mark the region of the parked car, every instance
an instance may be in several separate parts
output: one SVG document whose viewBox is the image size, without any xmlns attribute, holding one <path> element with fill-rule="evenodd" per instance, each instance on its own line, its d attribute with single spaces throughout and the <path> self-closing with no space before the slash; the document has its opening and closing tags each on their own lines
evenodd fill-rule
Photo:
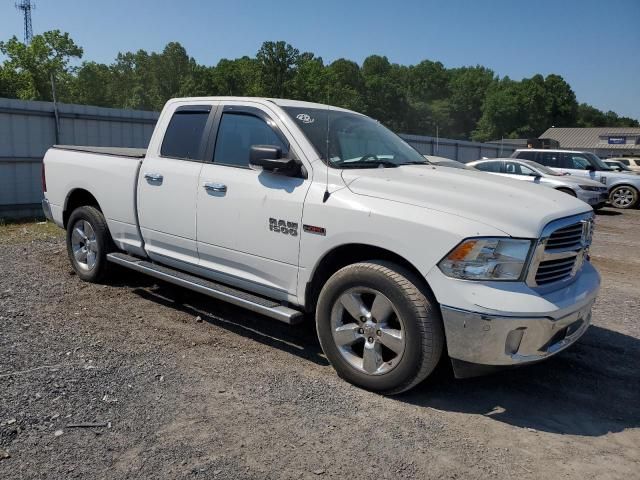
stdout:
<svg viewBox="0 0 640 480">
<path fill-rule="evenodd" d="M 604 159 L 603 161 L 611 168 L 617 171 L 625 173 L 640 174 L 640 171 L 635 171 L 631 169 L 631 168 L 620 161 L 611 159 Z"/>
<path fill-rule="evenodd" d="M 640 177 L 626 173 L 617 172 L 611 168 L 601 159 L 593 153 L 565 150 L 530 149 L 518 149 L 512 154 L 511 158 L 525 159 L 534 161 L 561 173 L 568 173 L 574 176 L 586 177 L 598 181 L 607 186 L 609 193 L 609 202 L 614 207 L 624 209 L 635 207 L 640 199 Z"/>
<path fill-rule="evenodd" d="M 581 177 L 575 177 L 558 173 L 533 161 L 507 158 L 503 159 L 494 159 L 471 162 L 469 165 L 481 171 L 542 185 L 550 187 L 578 198 L 596 209 L 603 207 L 608 199 L 608 191 L 606 187 L 598 182 Z"/>
<path fill-rule="evenodd" d="M 92 283 L 102 280 L 113 263 L 289 323 L 313 316 L 323 351 L 340 376 L 361 387 L 391 395 L 408 390 L 430 375 L 446 351 L 458 376 L 478 374 L 485 367 L 522 365 L 546 359 L 572 345 L 587 330 L 601 279 L 588 257 L 594 214 L 587 204 L 558 191 L 540 197 L 539 187 L 477 172 L 434 167 L 407 143 L 374 120 L 354 112 L 324 105 L 279 99 L 230 97 L 171 99 L 161 113 L 147 149 L 54 146 L 46 152 L 43 168 L 45 214 L 67 232 L 67 253 L 78 278 Z"/>
<path fill-rule="evenodd" d="M 614 157 L 606 159 L 607 160 L 616 161 L 621 163 L 629 168 L 634 171 L 640 172 L 640 158 L 634 157 Z"/>
<path fill-rule="evenodd" d="M 434 165 L 447 167 L 461 169 L 473 169 L 469 165 L 449 158 L 430 155 L 423 155 L 429 162 Z"/>
</svg>

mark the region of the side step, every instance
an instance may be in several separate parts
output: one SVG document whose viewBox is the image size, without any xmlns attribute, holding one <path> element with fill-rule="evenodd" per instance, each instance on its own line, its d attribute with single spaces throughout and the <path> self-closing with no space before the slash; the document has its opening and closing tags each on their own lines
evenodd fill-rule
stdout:
<svg viewBox="0 0 640 480">
<path fill-rule="evenodd" d="M 200 278 L 195 276 L 122 253 L 112 253 L 107 255 L 108 261 L 133 270 L 149 275 L 153 277 L 203 294 L 264 315 L 292 325 L 300 323 L 303 319 L 303 313 L 282 305 L 272 300 L 249 293 L 221 284 Z"/>
</svg>

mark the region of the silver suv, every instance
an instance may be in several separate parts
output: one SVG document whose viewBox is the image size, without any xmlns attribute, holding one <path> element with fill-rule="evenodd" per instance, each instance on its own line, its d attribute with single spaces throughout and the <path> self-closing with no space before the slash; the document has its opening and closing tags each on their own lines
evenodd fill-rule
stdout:
<svg viewBox="0 0 640 480">
<path fill-rule="evenodd" d="M 566 150 L 536 149 L 518 149 L 512 154 L 512 158 L 534 161 L 561 173 L 568 173 L 574 176 L 590 178 L 607 186 L 611 205 L 617 208 L 626 209 L 636 206 L 640 197 L 640 176 L 629 173 L 623 173 L 617 172 L 605 164 L 603 160 L 594 154 L 589 152 Z"/>
</svg>

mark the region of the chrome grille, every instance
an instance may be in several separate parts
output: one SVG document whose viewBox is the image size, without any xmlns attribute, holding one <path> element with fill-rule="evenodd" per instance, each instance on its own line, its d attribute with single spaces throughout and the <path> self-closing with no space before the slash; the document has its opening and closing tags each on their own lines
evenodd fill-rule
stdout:
<svg viewBox="0 0 640 480">
<path fill-rule="evenodd" d="M 576 261 L 577 257 L 572 256 L 570 257 L 552 260 L 546 260 L 539 263 L 535 278 L 537 285 L 543 285 L 571 277 Z"/>
<path fill-rule="evenodd" d="M 545 250 L 560 249 L 568 249 L 574 247 L 580 248 L 581 246 L 583 231 L 584 227 L 582 221 L 557 230 L 552 233 L 547 240 Z"/>
<path fill-rule="evenodd" d="M 593 214 L 585 214 L 553 221 L 544 228 L 534 252 L 527 276 L 527 283 L 533 287 L 551 285 L 557 282 L 569 281 L 579 271 L 582 266 L 591 241 L 593 218 Z"/>
</svg>

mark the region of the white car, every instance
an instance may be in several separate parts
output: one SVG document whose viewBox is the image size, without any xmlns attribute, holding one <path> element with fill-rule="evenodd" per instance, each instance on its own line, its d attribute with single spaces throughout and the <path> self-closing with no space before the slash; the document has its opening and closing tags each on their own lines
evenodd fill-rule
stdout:
<svg viewBox="0 0 640 480">
<path fill-rule="evenodd" d="M 423 155 L 428 161 L 430 163 L 434 165 L 452 168 L 463 169 L 474 169 L 467 164 L 449 158 L 430 155 Z"/>
<path fill-rule="evenodd" d="M 373 119 L 354 112 L 324 105 L 279 99 L 230 97 L 171 99 L 162 110 L 147 150 L 54 146 L 44 155 L 45 213 L 67 232 L 68 257 L 80 280 L 101 281 L 113 263 L 292 324 L 313 318 L 323 351 L 340 376 L 361 387 L 391 395 L 408 390 L 429 376 L 446 352 L 458 376 L 477 374 L 482 366 L 511 366 L 537 362 L 566 349 L 588 329 L 601 278 L 588 259 L 594 213 L 587 204 L 558 191 L 540 197 L 539 187 L 481 173 L 431 165 L 411 146 Z"/>
<path fill-rule="evenodd" d="M 620 163 L 624 165 L 633 171 L 640 172 L 640 158 L 632 157 L 612 157 L 614 158 L 609 158 L 604 161 L 615 161 Z"/>
<path fill-rule="evenodd" d="M 619 160 L 611 159 L 603 159 L 604 163 L 614 170 L 624 173 L 640 174 L 640 171 L 633 170 L 631 167 Z"/>
<path fill-rule="evenodd" d="M 623 209 L 633 208 L 640 203 L 640 177 L 632 174 L 618 172 L 607 165 L 596 155 L 590 152 L 585 152 L 569 150 L 547 149 L 518 149 L 512 154 L 511 158 L 534 161 L 560 173 L 567 173 L 578 177 L 585 177 L 599 182 L 607 186 L 609 193 L 609 202 L 613 207 Z"/>
<path fill-rule="evenodd" d="M 603 207 L 608 199 L 608 189 L 600 183 L 583 177 L 579 177 L 558 173 L 531 160 L 521 160 L 509 158 L 472 161 L 468 165 L 482 171 L 510 178 L 550 187 L 578 198 L 596 209 Z"/>
</svg>

